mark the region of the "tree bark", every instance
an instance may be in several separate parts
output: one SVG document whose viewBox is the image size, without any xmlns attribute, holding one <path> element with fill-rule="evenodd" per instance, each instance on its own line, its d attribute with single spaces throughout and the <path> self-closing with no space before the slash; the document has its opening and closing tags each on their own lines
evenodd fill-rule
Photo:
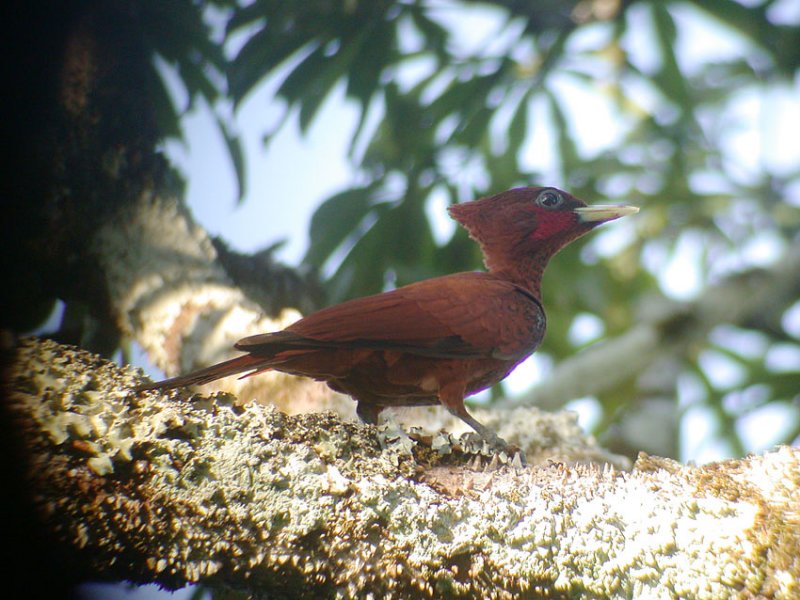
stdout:
<svg viewBox="0 0 800 600">
<path fill-rule="evenodd" d="M 693 467 L 642 455 L 629 473 L 599 463 L 604 454 L 589 441 L 580 439 L 564 417 L 529 412 L 528 428 L 550 437 L 546 454 L 531 454 L 531 466 L 485 468 L 458 450 L 469 445 L 444 435 L 409 437 L 396 430 L 344 422 L 329 413 L 291 417 L 255 403 L 240 408 L 227 393 L 208 397 L 136 395 L 129 390 L 140 378 L 133 368 L 120 368 L 86 352 L 30 338 L 17 344 L 7 376 L 7 408 L 25 450 L 26 486 L 42 524 L 55 544 L 70 551 L 76 570 L 85 576 L 158 583 L 174 589 L 192 581 L 267 595 L 359 597 L 647 597 L 660 598 L 797 597 L 800 574 L 800 450 L 784 447 L 763 456 Z"/>
</svg>

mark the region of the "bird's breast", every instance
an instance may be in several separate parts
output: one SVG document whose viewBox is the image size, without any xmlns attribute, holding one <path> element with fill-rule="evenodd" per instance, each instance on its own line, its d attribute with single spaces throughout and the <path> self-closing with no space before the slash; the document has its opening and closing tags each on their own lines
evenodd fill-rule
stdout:
<svg viewBox="0 0 800 600">
<path fill-rule="evenodd" d="M 509 361 L 515 364 L 531 354 L 537 349 L 545 334 L 546 328 L 546 319 L 544 311 L 540 303 L 530 295 L 524 293 L 517 297 L 514 301 L 503 304 L 494 317 L 491 330 L 493 351 L 491 357 L 504 361 Z"/>
</svg>

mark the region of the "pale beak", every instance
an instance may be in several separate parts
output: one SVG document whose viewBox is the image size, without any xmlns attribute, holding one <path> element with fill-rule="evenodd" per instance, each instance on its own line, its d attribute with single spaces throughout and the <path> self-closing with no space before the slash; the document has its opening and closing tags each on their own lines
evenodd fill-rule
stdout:
<svg viewBox="0 0 800 600">
<path fill-rule="evenodd" d="M 595 206 L 581 207 L 573 209 L 578 216 L 580 221 L 584 223 L 600 223 L 616 219 L 639 212 L 639 208 L 634 206 L 626 205 L 593 205 Z"/>
</svg>

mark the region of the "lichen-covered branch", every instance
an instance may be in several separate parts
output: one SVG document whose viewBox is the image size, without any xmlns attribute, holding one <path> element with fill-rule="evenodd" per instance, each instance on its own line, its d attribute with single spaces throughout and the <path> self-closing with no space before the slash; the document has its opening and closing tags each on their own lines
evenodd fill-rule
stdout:
<svg viewBox="0 0 800 600">
<path fill-rule="evenodd" d="M 328 413 L 291 417 L 259 404 L 237 405 L 232 396 L 196 397 L 137 395 L 129 391 L 139 375 L 81 351 L 35 339 L 20 342 L 7 380 L 9 405 L 28 450 L 29 492 L 52 539 L 71 550 L 86 571 L 98 577 L 150 581 L 174 588 L 196 580 L 266 594 L 299 597 L 538 597 L 644 597 L 657 598 L 796 597 L 800 592 L 800 450 L 784 447 L 765 456 L 687 468 L 671 461 L 642 457 L 631 472 L 553 459 L 527 468 L 487 470 L 465 459 L 445 436 L 416 437 L 343 421 Z M 553 445 L 558 446 L 557 417 L 531 415 L 531 429 L 551 427 Z"/>
</svg>

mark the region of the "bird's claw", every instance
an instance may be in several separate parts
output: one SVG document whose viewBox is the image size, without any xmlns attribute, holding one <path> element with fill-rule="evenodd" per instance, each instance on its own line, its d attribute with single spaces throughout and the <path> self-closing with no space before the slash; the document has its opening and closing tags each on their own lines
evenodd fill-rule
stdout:
<svg viewBox="0 0 800 600">
<path fill-rule="evenodd" d="M 498 436 L 483 436 L 471 432 L 461 436 L 460 443 L 463 453 L 475 455 L 471 465 L 482 470 L 495 470 L 505 465 L 517 468 L 522 468 L 528 464 L 524 453 L 520 447 L 510 445 L 504 440 Z M 483 468 L 483 458 L 489 458 L 490 462 Z"/>
</svg>

